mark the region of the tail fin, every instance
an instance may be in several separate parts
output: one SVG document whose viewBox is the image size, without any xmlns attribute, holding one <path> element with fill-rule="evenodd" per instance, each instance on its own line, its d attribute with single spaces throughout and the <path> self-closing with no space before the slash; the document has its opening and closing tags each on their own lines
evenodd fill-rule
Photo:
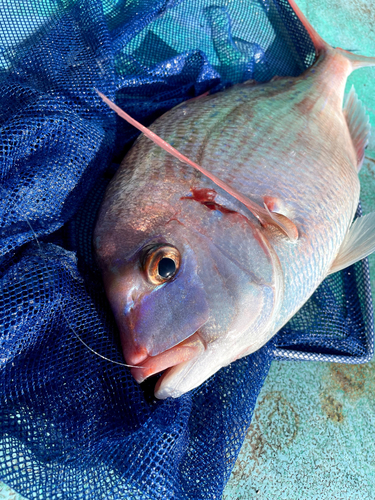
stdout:
<svg viewBox="0 0 375 500">
<path fill-rule="evenodd" d="M 375 57 L 370 57 L 354 54 L 350 52 L 344 50 L 340 48 L 335 49 L 338 51 L 351 62 L 352 67 L 352 71 L 353 71 L 362 67 L 375 66 Z"/>
<path fill-rule="evenodd" d="M 310 36 L 313 42 L 317 56 L 321 53 L 333 48 L 329 44 L 325 42 L 312 26 L 299 8 L 294 0 L 288 0 L 290 5 L 294 12 L 305 28 Z M 339 52 L 348 60 L 351 62 L 351 67 L 353 71 L 362 67 L 375 66 L 375 57 L 368 57 L 351 53 L 340 48 L 334 49 Z"/>
</svg>

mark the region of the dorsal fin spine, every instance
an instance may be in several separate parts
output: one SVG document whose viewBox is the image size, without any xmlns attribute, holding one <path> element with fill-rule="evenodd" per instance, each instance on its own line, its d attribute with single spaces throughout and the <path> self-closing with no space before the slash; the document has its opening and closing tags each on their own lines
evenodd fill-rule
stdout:
<svg viewBox="0 0 375 500">
<path fill-rule="evenodd" d="M 323 51 L 325 51 L 329 46 L 316 31 L 307 19 L 298 6 L 294 0 L 288 0 L 289 3 L 294 12 L 307 31 L 313 42 L 317 56 Z"/>
<path fill-rule="evenodd" d="M 317 56 L 321 53 L 326 51 L 332 47 L 329 44 L 323 40 L 310 23 L 299 8 L 294 0 L 288 0 L 291 7 L 307 31 L 311 38 L 313 42 Z M 351 65 L 351 71 L 355 70 L 362 67 L 375 66 L 375 57 L 368 57 L 351 53 L 340 48 L 335 48 L 334 51 L 340 54 L 350 61 Z"/>
</svg>

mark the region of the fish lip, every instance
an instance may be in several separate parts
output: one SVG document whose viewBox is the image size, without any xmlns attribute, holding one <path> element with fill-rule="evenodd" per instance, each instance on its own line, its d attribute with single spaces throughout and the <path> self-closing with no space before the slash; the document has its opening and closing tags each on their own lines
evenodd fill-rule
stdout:
<svg viewBox="0 0 375 500">
<path fill-rule="evenodd" d="M 167 350 L 155 356 L 148 356 L 141 362 L 132 367 L 130 371 L 135 380 L 139 383 L 141 383 L 149 377 L 197 357 L 205 350 L 206 346 L 200 335 L 198 330 L 187 339 Z"/>
</svg>

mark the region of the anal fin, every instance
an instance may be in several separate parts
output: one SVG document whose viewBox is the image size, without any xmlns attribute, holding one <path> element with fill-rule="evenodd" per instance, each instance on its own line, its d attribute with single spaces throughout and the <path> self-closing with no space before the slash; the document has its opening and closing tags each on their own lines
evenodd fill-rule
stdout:
<svg viewBox="0 0 375 500">
<path fill-rule="evenodd" d="M 357 170 L 359 171 L 362 165 L 364 158 L 364 152 L 367 145 L 370 129 L 369 118 L 362 103 L 358 98 L 353 86 L 347 96 L 343 111 L 346 119 L 357 157 Z"/>
<path fill-rule="evenodd" d="M 331 274 L 343 269 L 366 257 L 375 251 L 375 211 L 369 214 L 355 220 L 351 226 L 340 248 L 339 252 L 328 273 Z"/>
</svg>

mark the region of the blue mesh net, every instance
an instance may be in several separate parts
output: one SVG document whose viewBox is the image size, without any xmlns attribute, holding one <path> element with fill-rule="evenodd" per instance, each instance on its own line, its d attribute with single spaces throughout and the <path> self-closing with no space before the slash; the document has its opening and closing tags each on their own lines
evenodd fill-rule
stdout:
<svg viewBox="0 0 375 500">
<path fill-rule="evenodd" d="M 176 104 L 209 90 L 213 92 L 247 79 L 266 81 L 277 75 L 298 75 L 314 61 L 314 49 L 307 34 L 285 0 L 247 0 L 243 1 L 205 0 L 164 1 L 26 0 L 22 3 L 4 0 L 0 14 L 1 190 L 0 197 L 0 399 L 0 478 L 27 498 L 56 499 L 167 499 L 219 499 L 249 425 L 257 396 L 273 359 L 314 359 L 354 362 L 367 361 L 372 353 L 372 311 L 367 262 L 360 263 L 327 279 L 307 304 L 275 338 L 259 351 L 223 369 L 200 387 L 176 400 L 157 401 L 152 397 L 155 378 L 139 386 L 124 367 L 110 362 L 89 351 L 88 347 L 118 363 L 123 362 L 117 332 L 92 254 L 91 237 L 96 214 L 105 188 L 124 154 L 138 133 L 106 108 L 94 91 L 95 86 L 146 125 Z"/>
</svg>

